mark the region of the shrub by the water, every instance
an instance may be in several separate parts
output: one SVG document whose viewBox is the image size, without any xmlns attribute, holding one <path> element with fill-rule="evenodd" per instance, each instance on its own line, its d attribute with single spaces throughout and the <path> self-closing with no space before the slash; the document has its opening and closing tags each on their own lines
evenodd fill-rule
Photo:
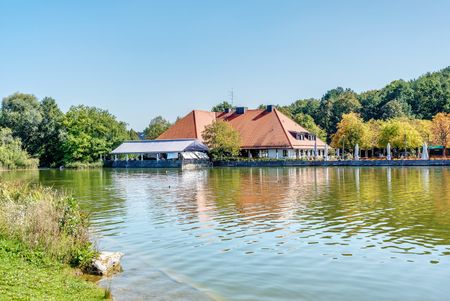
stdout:
<svg viewBox="0 0 450 301">
<path fill-rule="evenodd" d="M 66 164 L 64 167 L 70 169 L 86 169 L 101 168 L 103 167 L 103 163 L 102 161 L 88 162 L 81 162 L 77 161 L 75 162 L 71 162 Z"/>
<path fill-rule="evenodd" d="M 95 249 L 89 239 L 88 234 L 88 218 L 79 209 L 77 201 L 70 196 L 50 188 L 29 184 L 7 182 L 0 184 L 0 236 L 12 240 L 18 241 L 23 245 L 31 250 L 42 251 L 48 256 L 58 261 L 82 268 L 91 262 L 96 253 Z"/>
<path fill-rule="evenodd" d="M 36 168 L 38 165 L 38 160 L 30 158 L 30 157 L 26 151 L 22 149 L 22 144 L 20 139 L 12 137 L 12 131 L 8 128 L 0 128 L 0 169 L 32 168 Z"/>
</svg>

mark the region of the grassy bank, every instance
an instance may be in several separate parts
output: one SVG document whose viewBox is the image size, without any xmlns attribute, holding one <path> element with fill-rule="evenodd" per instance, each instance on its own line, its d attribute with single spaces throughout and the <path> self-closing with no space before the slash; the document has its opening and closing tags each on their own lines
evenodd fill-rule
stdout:
<svg viewBox="0 0 450 301">
<path fill-rule="evenodd" d="M 67 164 L 63 166 L 68 169 L 88 169 L 101 168 L 103 167 L 103 163 L 102 161 L 90 162 L 80 162 L 76 161 L 76 162 L 67 163 Z"/>
<path fill-rule="evenodd" d="M 26 247 L 20 242 L 0 237 L 0 300 L 105 300 L 105 291 L 96 286 L 94 283 L 88 282 L 75 275 L 75 270 L 61 263 L 46 255 L 45 252 L 32 250 Z"/>
<path fill-rule="evenodd" d="M 75 275 L 76 269 L 81 270 L 88 265 L 96 254 L 96 250 L 89 241 L 87 217 L 80 211 L 76 200 L 69 196 L 49 188 L 28 184 L 8 182 L 2 182 L 0 186 L 0 300 L 99 300 L 104 298 L 105 292 L 101 289 Z"/>
</svg>

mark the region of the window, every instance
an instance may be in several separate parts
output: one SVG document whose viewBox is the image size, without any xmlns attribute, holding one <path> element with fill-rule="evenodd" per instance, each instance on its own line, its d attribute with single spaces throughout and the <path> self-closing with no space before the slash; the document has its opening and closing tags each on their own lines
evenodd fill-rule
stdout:
<svg viewBox="0 0 450 301">
<path fill-rule="evenodd" d="M 283 150 L 283 157 L 288 157 L 288 150 Z"/>
</svg>

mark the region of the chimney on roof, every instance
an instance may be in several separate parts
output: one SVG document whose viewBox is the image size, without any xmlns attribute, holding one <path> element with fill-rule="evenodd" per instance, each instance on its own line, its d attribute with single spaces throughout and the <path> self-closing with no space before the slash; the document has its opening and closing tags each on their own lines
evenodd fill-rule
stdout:
<svg viewBox="0 0 450 301">
<path fill-rule="evenodd" d="M 267 105 L 266 108 L 267 113 L 268 112 L 272 112 L 275 107 L 274 105 Z"/>
<path fill-rule="evenodd" d="M 245 112 L 246 112 L 248 108 L 246 107 L 236 107 L 236 113 L 239 114 L 245 114 Z"/>
</svg>

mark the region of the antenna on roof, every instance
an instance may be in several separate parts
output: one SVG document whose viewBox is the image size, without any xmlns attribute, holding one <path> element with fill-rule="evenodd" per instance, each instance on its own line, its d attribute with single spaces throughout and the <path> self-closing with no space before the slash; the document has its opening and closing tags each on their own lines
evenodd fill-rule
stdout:
<svg viewBox="0 0 450 301">
<path fill-rule="evenodd" d="M 234 103 L 234 92 L 233 87 L 230 92 L 230 95 L 231 105 L 235 104 Z"/>
</svg>

